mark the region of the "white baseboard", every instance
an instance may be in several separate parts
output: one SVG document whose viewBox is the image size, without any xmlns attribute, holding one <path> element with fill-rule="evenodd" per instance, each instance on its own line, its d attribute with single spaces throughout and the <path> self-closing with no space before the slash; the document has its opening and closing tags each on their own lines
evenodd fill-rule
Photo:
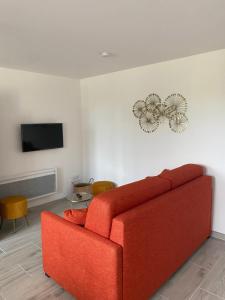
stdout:
<svg viewBox="0 0 225 300">
<path fill-rule="evenodd" d="M 220 239 L 225 241 L 225 234 L 214 231 L 212 231 L 212 235 L 211 236 L 215 238 Z"/>
<path fill-rule="evenodd" d="M 67 196 L 63 193 L 56 193 L 50 196 L 40 198 L 31 200 L 28 199 L 28 208 L 29 208 L 41 205 L 54 201 L 59 200 L 66 197 Z"/>
</svg>

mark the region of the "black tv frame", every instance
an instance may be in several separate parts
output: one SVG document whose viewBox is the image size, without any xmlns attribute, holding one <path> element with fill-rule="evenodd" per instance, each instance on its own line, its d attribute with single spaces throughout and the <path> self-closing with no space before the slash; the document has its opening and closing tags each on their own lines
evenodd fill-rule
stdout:
<svg viewBox="0 0 225 300">
<path fill-rule="evenodd" d="M 21 135 L 22 151 L 24 152 L 28 152 L 46 150 L 62 148 L 64 147 L 63 134 L 63 123 L 25 123 L 27 124 L 22 124 L 20 125 L 21 129 Z M 48 145 L 46 140 L 46 145 L 44 146 L 40 145 L 33 145 L 32 143 L 34 140 L 29 141 L 29 142 L 25 140 L 25 128 L 28 127 L 32 128 L 33 127 L 42 127 L 44 126 L 48 126 L 46 127 L 52 126 L 56 126 L 57 129 L 59 134 L 59 140 L 55 143 L 51 145 L 50 144 Z M 30 143 L 30 145 L 27 144 Z"/>
</svg>

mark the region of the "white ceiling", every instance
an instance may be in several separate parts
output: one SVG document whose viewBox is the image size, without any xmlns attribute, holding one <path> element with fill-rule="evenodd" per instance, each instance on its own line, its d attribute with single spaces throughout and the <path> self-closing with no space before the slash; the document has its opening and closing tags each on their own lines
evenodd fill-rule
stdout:
<svg viewBox="0 0 225 300">
<path fill-rule="evenodd" d="M 218 49 L 225 48 L 225 0 L 94 0 L 0 0 L 0 66 L 58 75 L 80 78 L 167 60 Z M 98 55 L 103 49 L 115 54 L 111 57 L 103 58 Z"/>
</svg>

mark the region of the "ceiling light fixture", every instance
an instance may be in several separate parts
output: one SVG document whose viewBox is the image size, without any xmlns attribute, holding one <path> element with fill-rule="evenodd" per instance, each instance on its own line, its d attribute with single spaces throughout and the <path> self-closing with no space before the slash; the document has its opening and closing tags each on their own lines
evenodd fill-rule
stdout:
<svg viewBox="0 0 225 300">
<path fill-rule="evenodd" d="M 102 51 L 100 54 L 101 57 L 107 57 L 112 56 L 112 53 L 106 51 Z"/>
</svg>

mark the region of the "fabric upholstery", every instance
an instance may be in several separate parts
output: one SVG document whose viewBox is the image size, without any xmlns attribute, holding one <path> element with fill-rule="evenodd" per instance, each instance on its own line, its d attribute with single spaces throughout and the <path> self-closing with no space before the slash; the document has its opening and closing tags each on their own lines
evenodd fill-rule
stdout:
<svg viewBox="0 0 225 300">
<path fill-rule="evenodd" d="M 64 219 L 65 219 L 69 221 L 78 225 L 84 225 L 85 223 L 87 213 L 88 209 L 86 208 L 82 208 L 84 209 L 69 209 L 64 211 Z"/>
<path fill-rule="evenodd" d="M 106 191 L 111 190 L 114 188 L 115 188 L 115 184 L 113 182 L 109 181 L 97 181 L 92 184 L 92 194 L 95 196 L 101 193 Z"/>
<path fill-rule="evenodd" d="M 94 199 L 89 207 L 84 227 L 79 226 L 49 212 L 42 212 L 42 246 L 44 271 L 61 286 L 79 300 L 148 300 L 157 290 L 197 249 L 211 233 L 212 199 L 212 178 L 208 176 L 203 176 L 203 167 L 189 164 L 173 170 L 166 170 L 158 176 L 138 181 L 101 194 Z"/>
<path fill-rule="evenodd" d="M 203 176 L 192 181 L 124 213 L 113 219 L 111 235 L 110 239 L 123 247 L 123 300 L 144 300 L 149 299 L 156 291 L 193 253 L 211 233 L 211 220 L 212 198 L 211 177 Z"/>
<path fill-rule="evenodd" d="M 161 178 L 157 177 L 151 177 L 153 178 L 148 178 L 125 185 L 103 193 L 95 197 L 92 201 L 89 207 L 86 219 L 85 227 L 90 230 L 103 236 L 108 238 L 110 234 L 112 219 L 119 214 L 125 211 L 143 203 L 167 191 L 169 191 L 170 187 L 170 182 Z"/>
<path fill-rule="evenodd" d="M 27 198 L 23 196 L 10 196 L 0 200 L 0 215 L 2 218 L 10 220 L 19 218 L 24 217 L 28 214 L 27 202 Z"/>
<path fill-rule="evenodd" d="M 171 188 L 175 188 L 198 177 L 202 176 L 204 170 L 202 166 L 194 164 L 187 164 L 172 170 L 165 170 L 158 176 L 161 178 L 165 179 L 169 181 L 171 185 Z"/>
<path fill-rule="evenodd" d="M 66 290 L 70 292 L 76 299 L 83 300 L 97 300 L 101 299 L 114 300 L 122 300 L 122 249 L 119 245 L 92 232 L 85 229 L 49 212 L 43 212 L 41 217 L 42 221 L 42 241 L 43 263 L 44 271 L 60 285 Z"/>
</svg>

